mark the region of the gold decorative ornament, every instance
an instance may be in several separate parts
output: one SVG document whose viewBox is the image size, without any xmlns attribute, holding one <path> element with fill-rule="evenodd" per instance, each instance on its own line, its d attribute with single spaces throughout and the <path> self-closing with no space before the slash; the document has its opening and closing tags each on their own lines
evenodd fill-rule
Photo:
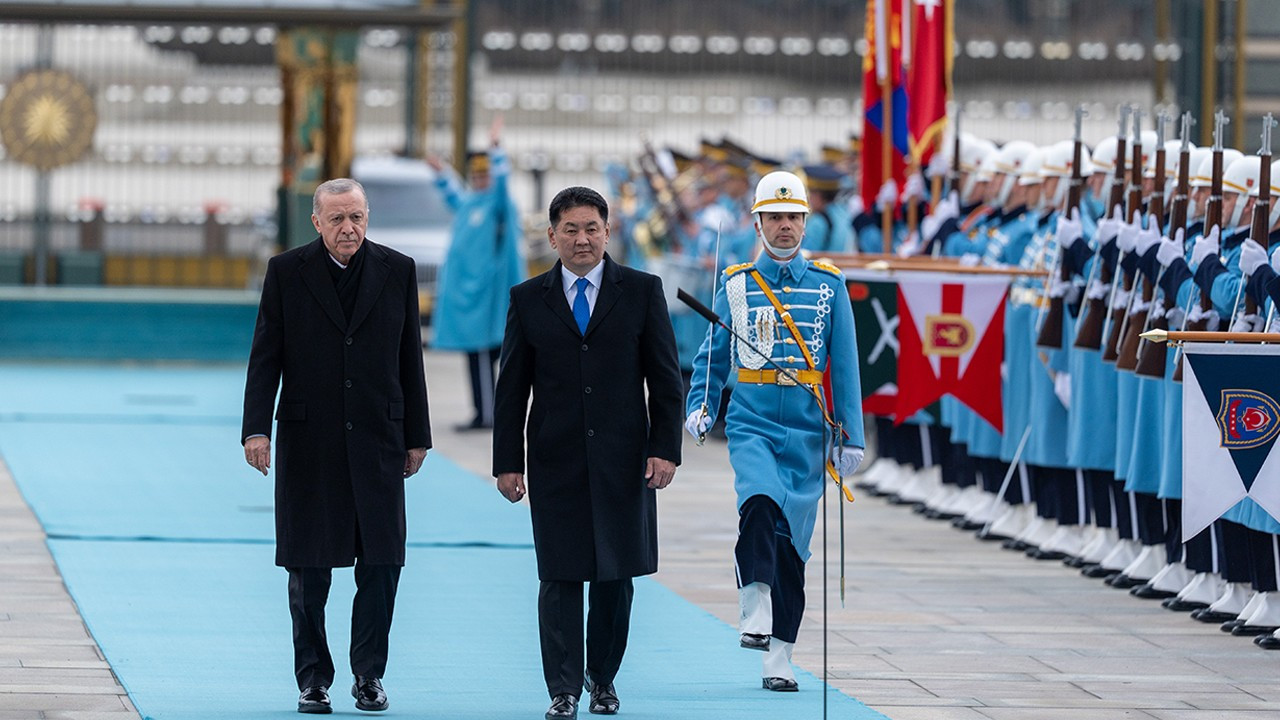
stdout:
<svg viewBox="0 0 1280 720">
<path fill-rule="evenodd" d="M 46 171 L 75 162 L 92 147 L 97 120 L 95 103 L 88 87 L 65 71 L 44 69 L 27 72 L 13 82 L 0 104 L 0 138 L 9 156 L 21 163 Z"/>
<path fill-rule="evenodd" d="M 786 187 L 779 187 L 775 192 L 775 197 L 780 200 L 788 200 L 792 198 L 792 192 Z"/>
</svg>

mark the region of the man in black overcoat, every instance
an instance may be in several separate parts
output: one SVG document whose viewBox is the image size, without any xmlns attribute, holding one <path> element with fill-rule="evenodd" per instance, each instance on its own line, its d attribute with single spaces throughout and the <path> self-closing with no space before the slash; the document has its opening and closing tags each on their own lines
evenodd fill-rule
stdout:
<svg viewBox="0 0 1280 720">
<path fill-rule="evenodd" d="M 512 288 L 496 392 L 493 470 L 501 493 L 513 503 L 524 497 L 527 455 L 528 489 L 540 583 L 538 607 L 543 668 L 552 703 L 546 718 L 574 718 L 585 679 L 593 713 L 616 714 L 619 704 L 613 683 L 626 647 L 634 578 L 657 571 L 656 490 L 668 486 L 680 461 L 683 390 L 673 332 L 659 278 L 617 264 L 604 252 L 608 237 L 608 205 L 596 191 L 573 186 L 560 192 L 551 203 L 548 238 L 560 259 L 550 271 Z M 590 583 L 584 678 L 583 582 Z"/>
<path fill-rule="evenodd" d="M 265 475 L 271 463 L 272 412 L 278 389 L 275 492 L 276 564 L 287 569 L 300 713 L 331 713 L 328 691 L 336 673 L 326 642 L 324 616 L 333 567 L 355 566 L 356 592 L 352 614 L 351 669 L 356 678 L 351 691 L 360 710 L 382 710 L 389 706 L 381 682 L 385 669 L 396 588 L 405 557 L 405 479 L 418 471 L 431 444 L 414 262 L 408 257 L 365 239 L 369 209 L 363 188 L 354 180 L 339 179 L 320 184 L 315 193 L 312 219 L 320 238 L 270 259 L 267 267 L 247 375 L 242 432 L 246 461 Z"/>
</svg>

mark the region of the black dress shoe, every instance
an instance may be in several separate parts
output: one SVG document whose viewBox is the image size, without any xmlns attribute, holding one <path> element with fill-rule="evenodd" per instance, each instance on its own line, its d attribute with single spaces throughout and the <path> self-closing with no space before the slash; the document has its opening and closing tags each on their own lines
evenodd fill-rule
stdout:
<svg viewBox="0 0 1280 720">
<path fill-rule="evenodd" d="M 305 689 L 301 692 L 298 702 L 298 712 L 308 714 L 328 714 L 332 712 L 331 702 L 326 688 L 322 686 L 313 686 Z"/>
<path fill-rule="evenodd" d="M 487 423 L 477 418 L 468 423 L 458 424 L 453 427 L 454 431 L 461 433 L 483 430 L 492 430 L 492 423 Z"/>
<path fill-rule="evenodd" d="M 1273 635 L 1262 635 L 1254 639 L 1255 644 L 1264 649 L 1271 650 L 1280 650 L 1280 637 Z"/>
<path fill-rule="evenodd" d="M 1105 568 L 1099 564 L 1091 564 L 1084 566 L 1081 570 L 1081 574 L 1086 577 L 1098 579 L 1107 579 L 1120 574 L 1118 571 Z"/>
<path fill-rule="evenodd" d="M 577 709 L 578 699 L 571 695 L 566 693 L 562 693 L 553 697 L 551 705 L 545 715 L 546 720 L 574 720 L 577 716 Z"/>
<path fill-rule="evenodd" d="M 964 531 L 975 531 L 983 528 L 985 524 L 970 520 L 969 520 L 963 516 L 960 516 L 952 520 L 952 525 L 957 528 Z"/>
<path fill-rule="evenodd" d="M 1011 539 L 1007 536 L 984 530 L 979 530 L 975 534 L 976 538 L 982 541 L 992 542 L 999 541 L 1007 541 Z"/>
<path fill-rule="evenodd" d="M 1206 603 L 1191 601 L 1187 601 L 1177 597 L 1173 597 L 1162 602 L 1163 607 L 1172 611 L 1179 612 L 1186 612 L 1204 609 L 1210 606 Z"/>
<path fill-rule="evenodd" d="M 1084 567 L 1089 564 L 1087 561 L 1080 557 L 1076 556 L 1069 556 L 1063 560 L 1063 564 L 1069 567 L 1079 569 Z"/>
<path fill-rule="evenodd" d="M 352 688 L 352 695 L 356 701 L 356 708 L 363 711 L 379 711 L 386 710 L 389 706 L 388 699 L 379 678 L 366 677 L 357 675 Z"/>
<path fill-rule="evenodd" d="M 1107 585 L 1119 589 L 1131 589 L 1146 584 L 1149 580 L 1136 578 L 1121 573 L 1114 577 L 1109 578 L 1105 581 Z"/>
<path fill-rule="evenodd" d="M 1222 623 L 1237 618 L 1239 614 L 1213 611 L 1207 607 L 1191 613 L 1191 617 L 1198 621 L 1206 623 Z"/>
<path fill-rule="evenodd" d="M 1234 636 L 1248 637 L 1269 635 L 1275 632 L 1277 628 L 1273 626 L 1262 626 L 1250 625 L 1243 623 L 1230 630 L 1231 634 Z"/>
<path fill-rule="evenodd" d="M 1033 550 L 1027 550 L 1026 555 L 1031 558 L 1037 560 L 1063 560 L 1068 557 L 1065 553 L 1058 551 L 1050 551 L 1037 548 Z"/>
<path fill-rule="evenodd" d="M 1238 617 L 1234 618 L 1236 619 L 1228 620 L 1221 624 L 1220 629 L 1221 631 L 1230 633 L 1234 631 L 1235 628 L 1245 625 L 1246 621 Z"/>
<path fill-rule="evenodd" d="M 1150 582 L 1145 584 L 1131 589 L 1130 593 L 1132 596 L 1144 599 L 1166 599 L 1176 597 L 1177 593 L 1169 591 L 1161 590 L 1156 589 Z"/>
<path fill-rule="evenodd" d="M 770 646 L 770 636 L 750 633 L 742 633 L 740 636 L 740 645 L 742 648 L 762 651 L 768 651 Z"/>
<path fill-rule="evenodd" d="M 762 679 L 762 688 L 776 692 L 798 692 L 798 684 L 794 679 L 790 679 L 778 677 L 767 677 Z"/>
<path fill-rule="evenodd" d="M 589 712 L 593 714 L 608 715 L 613 715 L 618 713 L 620 705 L 613 683 L 600 685 L 593 682 L 589 676 L 585 680 L 585 686 L 590 695 Z"/>
</svg>

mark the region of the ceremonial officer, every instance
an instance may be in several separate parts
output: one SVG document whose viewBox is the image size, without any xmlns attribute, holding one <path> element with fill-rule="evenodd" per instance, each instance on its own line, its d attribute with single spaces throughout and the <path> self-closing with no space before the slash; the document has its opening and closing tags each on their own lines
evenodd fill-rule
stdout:
<svg viewBox="0 0 1280 720">
<path fill-rule="evenodd" d="M 728 267 L 714 301 L 715 312 L 730 322 L 741 341 L 719 327 L 710 334 L 695 359 L 693 382 L 686 404 L 686 427 L 695 437 L 711 426 L 727 377 L 733 372 L 738 381 L 727 410 L 727 432 L 740 520 L 735 554 L 741 606 L 740 643 L 745 648 L 763 651 L 762 686 L 773 691 L 795 691 L 797 686 L 790 660 L 804 608 L 804 571 L 829 461 L 841 475 L 851 475 L 861 461 L 864 446 L 856 346 L 852 311 L 843 276 L 835 267 L 806 259 L 799 252 L 809 208 L 803 183 L 791 172 L 773 172 L 758 181 L 752 211 L 764 251 L 753 263 Z M 826 421 L 825 400 L 821 398 L 824 372 L 830 374 L 834 427 L 841 428 L 844 436 L 832 442 L 833 423 Z"/>
<path fill-rule="evenodd" d="M 436 304 L 433 315 L 434 347 L 447 350 L 460 350 L 467 353 L 474 414 L 470 422 L 457 426 L 459 430 L 492 429 L 495 376 L 495 367 L 502 342 L 510 288 L 525 277 L 520 250 L 521 229 L 519 216 L 508 190 L 509 163 L 499 143 L 499 125 L 494 124 L 489 152 L 472 154 L 467 161 L 471 190 L 463 189 L 457 177 L 437 158 L 429 157 L 428 161 L 437 172 L 436 182 L 454 215 L 451 244 L 440 274 Z"/>
</svg>

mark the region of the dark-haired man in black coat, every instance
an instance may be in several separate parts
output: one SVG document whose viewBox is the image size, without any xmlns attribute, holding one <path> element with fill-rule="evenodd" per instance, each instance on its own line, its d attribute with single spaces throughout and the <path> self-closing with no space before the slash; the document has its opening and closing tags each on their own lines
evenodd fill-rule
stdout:
<svg viewBox="0 0 1280 720">
<path fill-rule="evenodd" d="M 278 565 L 287 568 L 300 713 L 331 713 L 328 691 L 336 672 L 326 642 L 324 614 L 333 567 L 355 566 L 357 589 L 352 612 L 351 669 L 356 678 L 352 690 L 359 710 L 383 710 L 389 705 L 380 681 L 385 669 L 396 587 L 405 556 L 405 479 L 418 471 L 431 444 L 414 264 L 409 257 L 364 239 L 369 210 L 363 188 L 353 180 L 339 179 L 321 184 L 315 194 L 312 220 L 321 237 L 268 261 L 246 382 L 242 436 L 247 463 L 265 474 L 271 463 L 272 411 L 278 388 L 275 507 Z"/>
<path fill-rule="evenodd" d="M 551 203 L 548 238 L 561 259 L 550 271 L 512 288 L 496 394 L 493 471 L 501 494 L 514 503 L 526 494 L 526 418 L 528 486 L 540 583 L 538 606 L 543 669 L 552 703 L 546 718 L 574 718 L 585 679 L 593 713 L 614 714 L 620 707 L 613 683 L 626 647 L 634 577 L 657 571 L 656 491 L 670 484 L 680 460 L 683 389 L 673 332 L 659 279 L 617 264 L 604 252 L 608 237 L 608 209 L 603 197 L 589 188 L 573 187 L 561 191 Z M 590 583 L 584 678 L 583 582 Z"/>
</svg>

